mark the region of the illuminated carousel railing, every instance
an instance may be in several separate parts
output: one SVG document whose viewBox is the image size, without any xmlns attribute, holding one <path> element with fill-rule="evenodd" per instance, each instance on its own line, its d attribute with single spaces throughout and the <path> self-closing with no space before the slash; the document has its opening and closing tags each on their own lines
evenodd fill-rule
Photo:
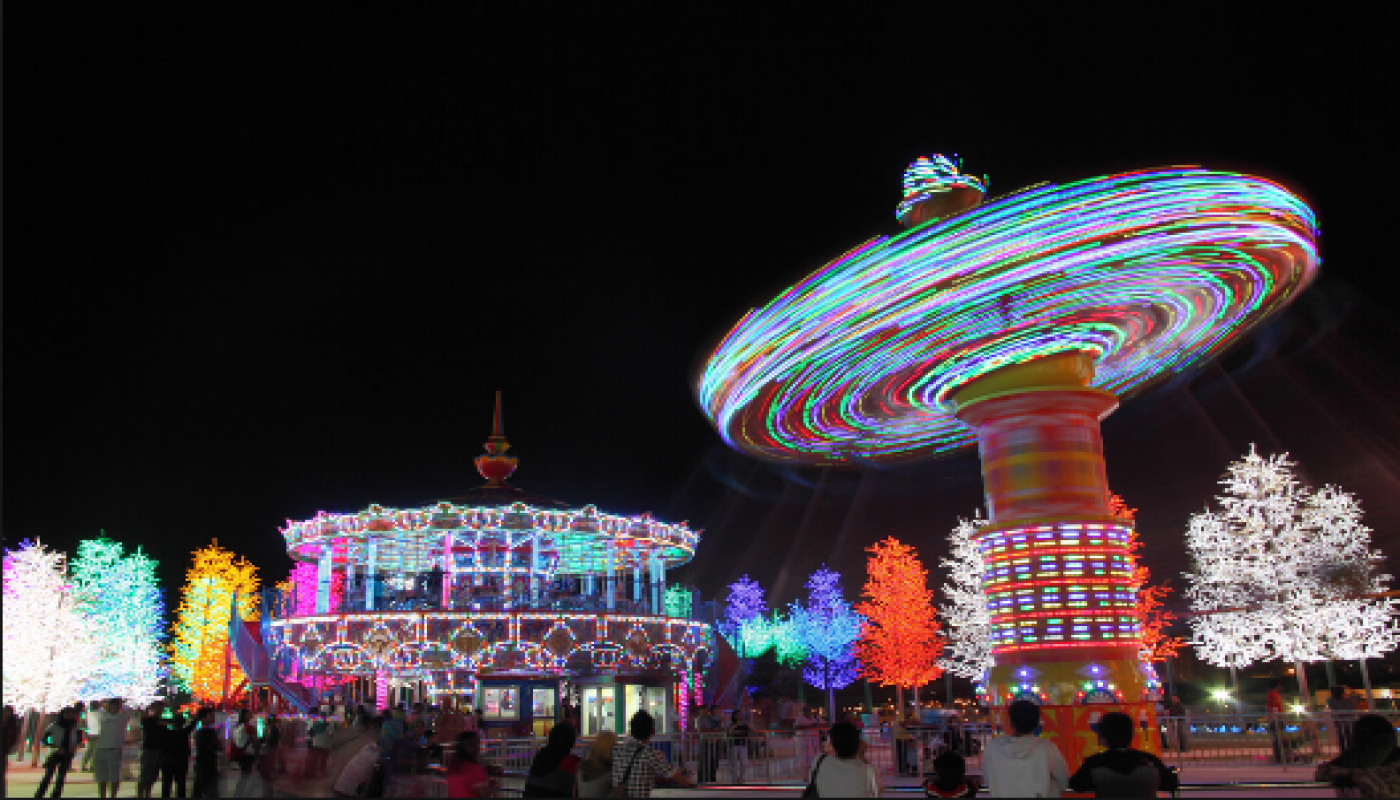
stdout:
<svg viewBox="0 0 1400 800">
<path fill-rule="evenodd" d="M 293 590 L 271 589 L 266 592 L 265 644 L 280 678 L 293 681 L 315 676 L 345 679 L 382 674 L 411 675 L 440 684 L 454 680 L 449 674 L 505 672 L 572 673 L 700 672 L 708 667 L 715 651 L 713 626 L 685 607 L 671 607 L 658 614 L 649 602 L 568 593 L 563 589 L 536 595 L 484 592 L 465 598 L 452 597 L 444 608 L 440 592 L 427 585 L 422 591 L 402 589 L 375 599 L 373 610 L 365 610 L 364 593 L 346 592 L 320 611 Z"/>
</svg>

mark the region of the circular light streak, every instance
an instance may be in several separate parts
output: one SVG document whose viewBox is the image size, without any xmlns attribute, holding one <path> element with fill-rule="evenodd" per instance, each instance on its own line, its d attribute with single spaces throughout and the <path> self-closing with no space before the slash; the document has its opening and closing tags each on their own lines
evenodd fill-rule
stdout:
<svg viewBox="0 0 1400 800">
<path fill-rule="evenodd" d="M 1063 185 L 1043 184 L 897 236 L 871 239 L 818 270 L 768 304 L 744 316 L 711 354 L 698 384 L 699 402 L 722 436 L 734 449 L 770 460 L 806 463 L 891 461 L 947 454 L 975 442 L 975 432 L 954 419 L 948 396 L 953 389 L 996 368 L 1060 352 L 1087 351 L 1097 357 L 1093 386 L 1125 397 L 1214 356 L 1309 285 L 1319 266 L 1316 218 L 1300 199 L 1274 182 L 1244 175 L 1183 167 L 1125 173 Z"/>
</svg>

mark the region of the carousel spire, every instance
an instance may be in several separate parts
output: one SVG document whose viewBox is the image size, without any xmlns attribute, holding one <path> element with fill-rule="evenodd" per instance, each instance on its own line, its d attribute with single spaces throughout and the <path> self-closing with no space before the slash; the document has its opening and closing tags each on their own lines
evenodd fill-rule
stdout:
<svg viewBox="0 0 1400 800">
<path fill-rule="evenodd" d="M 487 486 L 504 486 L 506 480 L 517 468 L 517 457 L 505 455 L 510 446 L 503 432 L 501 401 L 501 391 L 496 392 L 492 432 L 484 445 L 487 454 L 475 457 L 475 464 L 478 471 L 487 481 Z"/>
</svg>

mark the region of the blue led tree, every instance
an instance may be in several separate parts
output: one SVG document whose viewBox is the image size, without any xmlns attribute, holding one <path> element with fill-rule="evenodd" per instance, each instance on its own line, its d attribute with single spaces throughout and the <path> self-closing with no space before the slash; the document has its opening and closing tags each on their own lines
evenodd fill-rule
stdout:
<svg viewBox="0 0 1400 800">
<path fill-rule="evenodd" d="M 80 541 L 72 568 L 72 580 L 75 608 L 94 634 L 97 651 L 79 694 L 79 699 L 86 700 L 122 697 L 134 705 L 142 706 L 158 698 L 160 682 L 166 671 L 163 661 L 163 629 L 164 601 L 155 576 L 156 563 L 138 549 L 128 555 L 121 544 L 104 538 Z"/>
<path fill-rule="evenodd" d="M 815 687 L 828 691 L 828 717 L 835 722 L 834 690 L 850 685 L 860 676 L 860 670 L 855 655 L 855 644 L 860 638 L 865 621 L 843 597 L 839 584 L 840 576 L 823 565 L 806 583 L 809 593 L 806 604 L 792 603 L 788 620 L 794 638 L 800 641 L 806 652 L 807 665 L 803 672 L 804 679 Z"/>
</svg>

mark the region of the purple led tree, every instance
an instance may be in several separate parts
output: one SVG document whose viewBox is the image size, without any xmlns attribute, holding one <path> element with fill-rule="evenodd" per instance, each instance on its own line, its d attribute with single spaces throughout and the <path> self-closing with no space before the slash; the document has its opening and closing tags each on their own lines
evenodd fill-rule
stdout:
<svg viewBox="0 0 1400 800">
<path fill-rule="evenodd" d="M 763 616 L 767 609 L 764 591 L 758 583 L 744 574 L 739 580 L 730 585 L 726 605 L 725 619 L 721 626 L 721 630 L 741 658 L 751 658 L 761 654 L 768 637 L 756 635 L 766 622 Z"/>
<path fill-rule="evenodd" d="M 807 664 L 802 675 L 807 682 L 827 692 L 829 720 L 835 721 L 834 690 L 850 685 L 859 677 L 860 671 L 855 655 L 855 643 L 859 640 L 865 621 L 844 599 L 839 585 L 840 575 L 822 566 L 806 583 L 809 593 L 806 604 L 792 603 L 788 621 L 795 637 L 806 650 Z"/>
</svg>

